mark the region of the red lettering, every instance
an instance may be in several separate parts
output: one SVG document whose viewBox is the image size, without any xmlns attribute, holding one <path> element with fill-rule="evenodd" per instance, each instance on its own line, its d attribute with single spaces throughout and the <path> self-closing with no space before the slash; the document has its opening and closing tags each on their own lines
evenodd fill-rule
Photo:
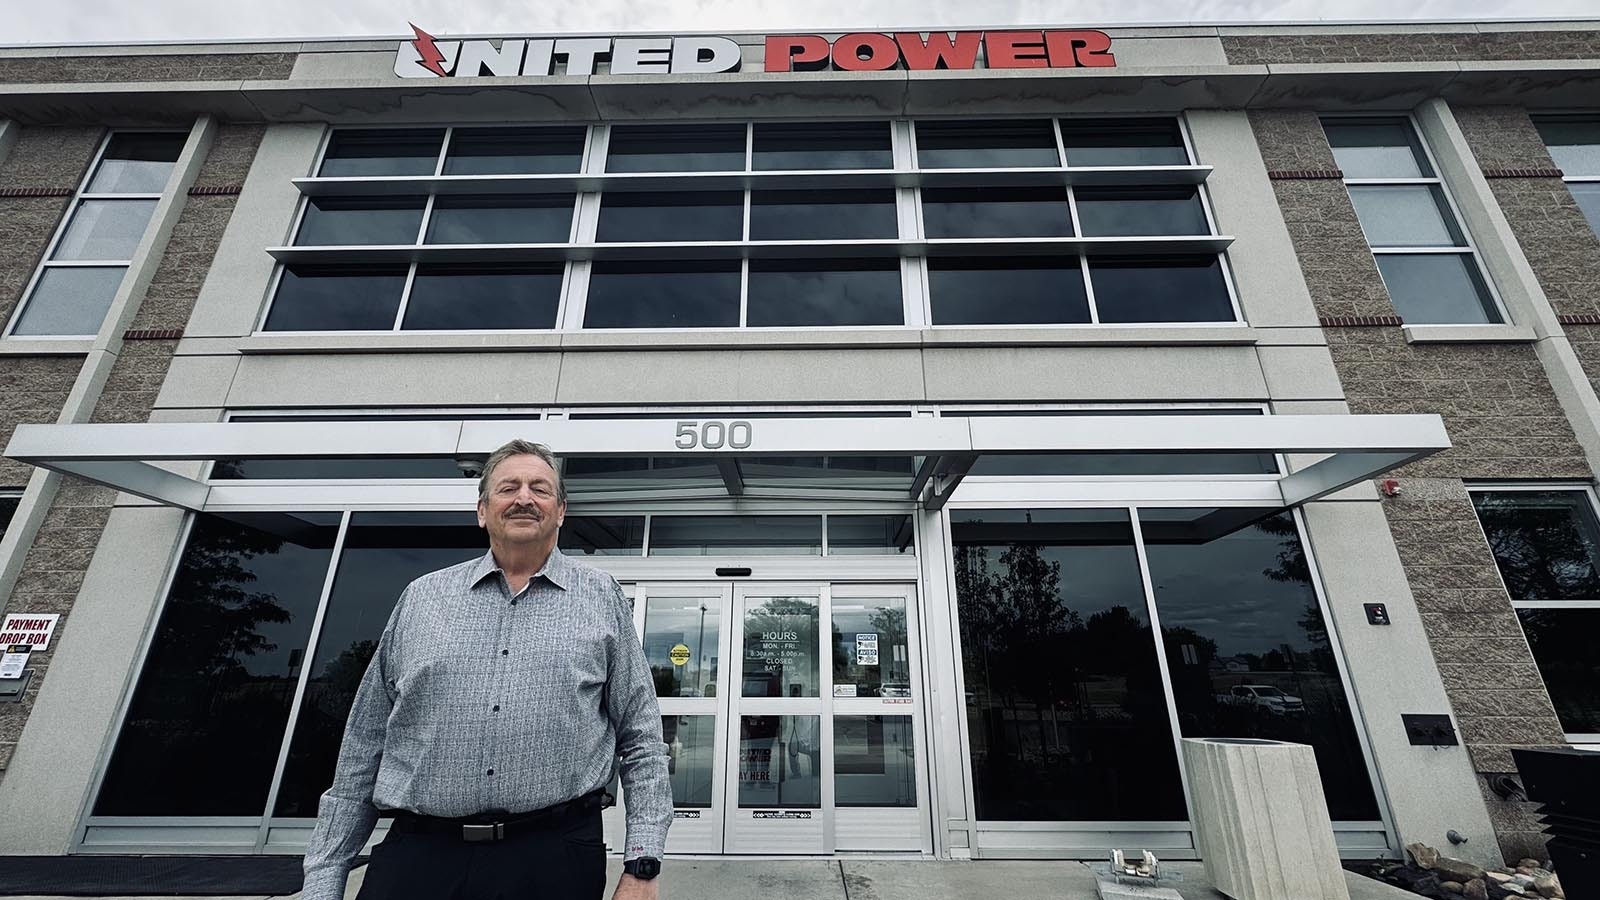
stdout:
<svg viewBox="0 0 1600 900">
<path fill-rule="evenodd" d="M 977 54 L 982 38 L 981 33 L 971 32 L 956 33 L 953 41 L 948 33 L 933 32 L 925 42 L 918 33 L 896 33 L 895 38 L 909 70 L 972 69 L 976 67 Z"/>
<path fill-rule="evenodd" d="M 899 62 L 900 50 L 894 40 L 887 35 L 871 33 L 855 33 L 842 36 L 834 43 L 832 57 L 835 67 L 845 71 L 874 71 L 892 69 Z"/>
<path fill-rule="evenodd" d="M 987 66 L 992 69 L 1001 68 L 1029 68 L 1046 67 L 1048 63 L 1043 35 L 1038 31 L 1025 32 L 987 32 L 984 37 Z"/>
<path fill-rule="evenodd" d="M 1049 64 L 1053 67 L 1115 67 L 1115 56 L 1110 52 L 1111 38 L 1102 31 L 1056 31 L 1044 33 Z"/>
<path fill-rule="evenodd" d="M 811 35 L 795 35 L 791 36 L 768 36 L 766 40 L 764 71 L 771 72 L 807 71 L 826 67 L 829 57 L 829 44 L 823 37 Z"/>
</svg>

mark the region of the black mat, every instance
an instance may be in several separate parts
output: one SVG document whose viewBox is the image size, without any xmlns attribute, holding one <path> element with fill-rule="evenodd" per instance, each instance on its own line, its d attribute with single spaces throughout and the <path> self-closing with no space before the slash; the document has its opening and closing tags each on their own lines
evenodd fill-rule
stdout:
<svg viewBox="0 0 1600 900">
<path fill-rule="evenodd" d="M 76 856 L 0 856 L 0 895 L 135 896 L 160 895 L 199 896 L 236 895 L 289 895 L 302 888 L 302 858 L 298 856 L 124 856 L 80 855 Z"/>
</svg>

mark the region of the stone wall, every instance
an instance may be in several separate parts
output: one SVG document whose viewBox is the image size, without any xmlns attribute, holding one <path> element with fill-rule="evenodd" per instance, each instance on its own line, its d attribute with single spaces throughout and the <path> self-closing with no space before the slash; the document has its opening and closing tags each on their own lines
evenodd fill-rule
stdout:
<svg viewBox="0 0 1600 900">
<path fill-rule="evenodd" d="M 103 128 L 40 127 L 23 127 L 11 152 L 0 165 L 0 322 L 8 322 L 82 180 L 104 134 Z"/>
<path fill-rule="evenodd" d="M 1472 30 L 1444 33 L 1409 31 L 1394 33 L 1352 33 L 1245 35 L 1223 34 L 1221 39 L 1229 64 L 1408 62 L 1480 60 L 1487 61 L 1516 61 L 1558 59 L 1593 59 L 1600 55 L 1600 31 L 1477 32 Z"/>
<path fill-rule="evenodd" d="M 278 52 L 274 53 L 209 54 L 148 54 L 121 56 L 12 57 L 0 59 L 0 83 L 13 84 L 213 81 L 280 79 L 289 78 L 297 54 Z"/>
<path fill-rule="evenodd" d="M 43 357 L 0 357 L 0 449 L 9 443 L 16 424 L 47 424 L 56 422 L 75 381 L 83 361 L 81 354 Z M 0 487 L 21 488 L 26 486 L 32 470 L 31 466 L 0 456 Z"/>
</svg>

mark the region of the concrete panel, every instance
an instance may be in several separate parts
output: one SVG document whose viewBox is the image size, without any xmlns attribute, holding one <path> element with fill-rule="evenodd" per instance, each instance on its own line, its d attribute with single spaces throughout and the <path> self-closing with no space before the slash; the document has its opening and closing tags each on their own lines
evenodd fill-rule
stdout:
<svg viewBox="0 0 1600 900">
<path fill-rule="evenodd" d="M 1085 347 L 1066 349 L 1028 348 L 936 348 L 923 351 L 929 401 L 1094 400 L 1114 401 L 1259 400 L 1268 398 L 1267 386 L 1253 347 L 1199 347 L 1137 348 Z"/>
<path fill-rule="evenodd" d="M 228 408 L 400 406 L 548 404 L 555 399 L 560 360 L 553 354 L 484 353 L 480 354 L 397 355 L 243 356 L 226 400 Z M 624 373 L 606 373 L 605 378 L 616 378 Z"/>
<path fill-rule="evenodd" d="M 1266 67 L 1204 65 L 1133 69 L 1028 69 L 909 72 L 905 114 L 920 115 L 971 113 L 977 115 L 1149 111 L 1153 109 L 1237 108 L 1249 102 L 1268 73 Z"/>
<path fill-rule="evenodd" d="M 1214 36 L 1171 36 L 1149 35 L 1125 36 L 1119 32 L 1111 32 L 1113 39 L 1112 51 L 1116 57 L 1119 69 L 1184 66 L 1206 66 L 1227 65 L 1227 58 L 1220 39 Z"/>
<path fill-rule="evenodd" d="M 899 115 L 904 105 L 907 73 L 897 70 L 874 72 L 805 72 L 783 73 L 748 72 L 654 77 L 596 75 L 587 79 L 597 114 L 601 118 L 623 120 L 666 117 L 733 118 L 762 118 L 799 116 L 836 117 Z"/>
<path fill-rule="evenodd" d="M 1313 108 L 1326 111 L 1351 110 L 1377 111 L 1382 110 L 1405 111 L 1438 94 L 1457 74 L 1458 66 L 1453 63 L 1341 63 L 1337 64 L 1273 64 L 1270 75 L 1249 102 L 1249 107 Z"/>
<path fill-rule="evenodd" d="M 1098 325 L 1087 327 L 1036 328 L 999 326 L 978 328 L 956 327 L 923 329 L 922 342 L 927 346 L 1116 345 L 1154 346 L 1173 345 L 1247 345 L 1257 342 L 1262 335 L 1258 330 L 1242 325 L 1194 326 L 1119 326 Z"/>
<path fill-rule="evenodd" d="M 1276 197 L 1250 121 L 1244 112 L 1192 110 L 1185 114 L 1198 163 L 1215 167 L 1206 187 L 1219 231 L 1237 238 L 1227 253 L 1245 319 L 1252 326 L 1281 326 L 1318 327 L 1319 320 L 1297 260 L 1288 228 L 1278 210 Z"/>
<path fill-rule="evenodd" d="M 319 125 L 276 125 L 267 130 L 245 181 L 234 212 L 227 225 L 185 331 L 189 337 L 234 337 L 250 334 L 260 313 L 275 263 L 263 249 L 285 243 L 300 197 L 290 180 L 309 174 L 325 129 Z"/>
<path fill-rule="evenodd" d="M 424 79 L 397 79 L 392 73 L 392 52 L 383 72 L 364 79 L 344 79 L 315 86 L 285 81 L 252 81 L 241 84 L 240 91 L 268 120 L 286 122 L 386 123 L 409 124 L 421 121 L 501 123 L 508 121 L 585 121 L 597 118 L 584 76 L 565 76 L 530 79 L 448 79 L 440 85 Z"/>
<path fill-rule="evenodd" d="M 180 537 L 184 514 L 169 508 L 113 509 L 69 617 L 63 622 L 45 679 L 0 788 L 0 801 L 9 812 L 0 819 L 0 848 L 11 854 L 63 854 L 69 849 L 104 752 L 108 752 L 119 705 L 131 685 L 140 648 L 162 599 L 161 589 Z"/>
<path fill-rule="evenodd" d="M 604 403 L 915 402 L 924 399 L 921 357 L 916 350 L 797 350 L 701 351 L 638 353 L 600 351 L 563 354 L 558 403 Z"/>
<path fill-rule="evenodd" d="M 175 356 L 171 361 L 164 381 L 154 404 L 157 409 L 222 407 L 226 404 L 230 388 L 239 367 L 240 356 Z"/>
<path fill-rule="evenodd" d="M 1260 363 L 1272 398 L 1292 400 L 1336 400 L 1345 396 L 1329 350 L 1325 347 L 1272 346 L 1258 348 Z"/>
<path fill-rule="evenodd" d="M 302 53 L 297 57 L 290 78 L 297 81 L 363 78 L 375 78 L 392 71 L 396 53 L 393 45 L 384 50 L 375 50 L 368 52 L 326 52 Z"/>
<path fill-rule="evenodd" d="M 1445 834 L 1452 828 L 1469 837 L 1468 843 L 1453 847 L 1451 853 L 1491 867 L 1502 862 L 1465 746 L 1436 749 L 1409 745 L 1400 718 L 1402 713 L 1452 713 L 1415 603 L 1379 503 L 1316 503 L 1304 507 L 1309 540 L 1324 587 L 1332 626 L 1340 640 L 1356 702 L 1368 736 L 1401 843 L 1420 841 L 1435 847 L 1452 847 Z M 1392 625 L 1368 625 L 1361 604 L 1367 602 L 1385 602 Z"/>
</svg>

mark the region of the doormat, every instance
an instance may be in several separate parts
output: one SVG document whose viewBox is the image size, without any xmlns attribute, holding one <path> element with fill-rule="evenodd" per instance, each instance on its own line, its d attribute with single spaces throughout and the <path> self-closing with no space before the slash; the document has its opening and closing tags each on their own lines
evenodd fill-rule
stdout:
<svg viewBox="0 0 1600 900">
<path fill-rule="evenodd" d="M 0 896 L 41 895 L 92 896 L 98 897 L 167 895 L 176 896 L 287 895 L 301 891 L 303 877 L 301 856 L 119 856 L 81 855 L 73 856 L 0 856 Z"/>
</svg>

